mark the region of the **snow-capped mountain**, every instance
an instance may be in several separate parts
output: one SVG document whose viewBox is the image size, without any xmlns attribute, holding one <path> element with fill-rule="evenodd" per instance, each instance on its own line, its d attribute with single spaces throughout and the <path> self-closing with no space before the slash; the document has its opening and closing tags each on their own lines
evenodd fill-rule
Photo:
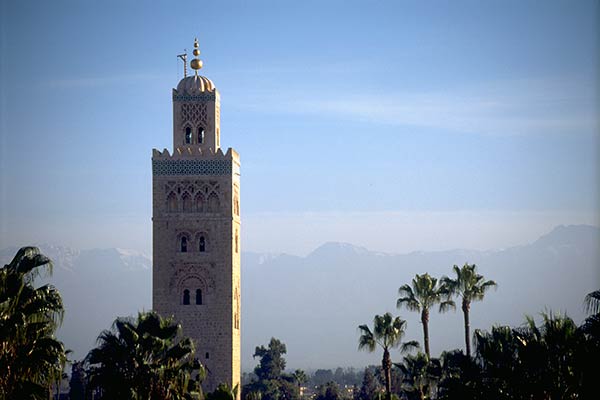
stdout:
<svg viewBox="0 0 600 400">
<path fill-rule="evenodd" d="M 255 363 L 252 357 L 255 346 L 266 343 L 273 336 L 285 341 L 288 349 L 288 365 L 292 368 L 318 368 L 342 365 L 355 366 L 378 363 L 377 356 L 357 351 L 357 325 L 371 322 L 374 315 L 390 311 L 408 321 L 407 340 L 421 340 L 421 326 L 416 313 L 396 309 L 397 289 L 418 274 L 428 272 L 434 276 L 450 275 L 452 264 L 476 263 L 484 277 L 497 281 L 499 289 L 490 292 L 482 302 L 472 304 L 471 327 L 488 329 L 492 324 L 520 325 L 526 313 L 536 316 L 545 308 L 566 312 L 578 322 L 584 317 L 582 301 L 585 294 L 600 287 L 600 229 L 592 226 L 560 226 L 532 243 L 506 249 L 485 251 L 461 250 L 399 254 L 383 254 L 346 243 L 326 243 L 305 257 L 282 254 L 242 253 L 242 359 L 244 371 L 251 369 Z M 109 328 L 116 317 L 132 315 L 151 308 L 151 259 L 142 253 L 117 248 L 81 250 L 60 246 L 43 244 L 38 246 L 42 252 L 53 260 L 55 267 L 51 281 L 62 293 L 66 310 L 64 322 L 59 335 L 73 352 L 71 359 L 81 359 L 94 344 L 101 331 Z M 433 309 L 430 328 L 432 352 L 462 347 L 462 316 L 459 311 L 440 315 Z M 16 247 L 0 250 L 0 263 L 7 264 L 17 251 Z"/>
</svg>

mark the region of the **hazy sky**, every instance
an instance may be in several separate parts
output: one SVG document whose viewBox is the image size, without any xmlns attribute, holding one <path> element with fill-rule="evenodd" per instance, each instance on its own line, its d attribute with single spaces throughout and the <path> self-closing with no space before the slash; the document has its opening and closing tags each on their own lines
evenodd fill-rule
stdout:
<svg viewBox="0 0 600 400">
<path fill-rule="evenodd" d="M 151 150 L 172 147 L 171 90 L 182 76 L 182 63 L 175 57 L 199 38 L 205 75 L 212 79 L 221 93 L 222 145 L 241 152 L 243 250 L 305 254 L 324 241 L 345 241 L 386 252 L 456 248 L 494 248 L 529 242 L 558 224 L 585 223 L 600 225 L 599 38 L 599 1 L 496 1 L 483 2 L 375 1 L 169 2 L 113 1 L 2 1 L 0 7 L 0 242 L 2 246 L 44 241 L 83 247 L 125 247 L 151 253 Z"/>
</svg>

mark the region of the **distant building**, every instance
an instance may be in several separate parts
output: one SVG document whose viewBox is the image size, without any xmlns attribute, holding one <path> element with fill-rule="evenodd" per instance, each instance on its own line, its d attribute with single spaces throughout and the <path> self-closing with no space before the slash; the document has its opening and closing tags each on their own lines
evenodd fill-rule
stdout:
<svg viewBox="0 0 600 400">
<path fill-rule="evenodd" d="M 203 385 L 205 392 L 213 391 L 219 383 L 226 383 L 232 387 L 240 383 L 240 168 L 239 155 L 231 147 L 224 154 L 220 148 L 220 95 L 211 80 L 197 74 L 203 63 L 198 58 L 199 52 L 197 39 L 194 45 L 194 59 L 190 62 L 195 75 L 184 77 L 172 92 L 173 108 L 173 151 L 154 149 L 152 159 L 153 189 L 153 309 L 164 316 L 172 316 L 183 325 L 183 334 L 194 339 L 198 358 L 207 369 L 207 377 Z M 187 56 L 183 55 L 183 60 L 187 63 Z"/>
</svg>

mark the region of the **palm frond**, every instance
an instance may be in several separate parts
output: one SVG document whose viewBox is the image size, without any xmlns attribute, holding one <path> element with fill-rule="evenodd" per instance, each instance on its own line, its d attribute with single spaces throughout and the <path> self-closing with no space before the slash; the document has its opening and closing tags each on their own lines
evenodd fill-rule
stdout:
<svg viewBox="0 0 600 400">
<path fill-rule="evenodd" d="M 452 300 L 444 300 L 446 301 L 442 301 L 439 306 L 439 312 L 442 313 L 446 312 L 451 309 L 456 309 L 456 305 L 454 301 Z"/>
<path fill-rule="evenodd" d="M 409 341 L 402 344 L 401 349 L 401 353 L 405 353 L 410 352 L 414 350 L 419 350 L 420 348 L 420 344 L 418 341 L 412 340 L 414 341 Z"/>
<path fill-rule="evenodd" d="M 597 290 L 587 294 L 585 297 L 585 309 L 588 314 L 596 314 L 600 313 L 600 290 Z"/>
</svg>

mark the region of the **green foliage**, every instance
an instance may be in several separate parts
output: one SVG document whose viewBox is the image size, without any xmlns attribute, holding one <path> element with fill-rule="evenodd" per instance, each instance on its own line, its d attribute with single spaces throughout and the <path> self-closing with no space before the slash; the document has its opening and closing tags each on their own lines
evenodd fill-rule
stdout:
<svg viewBox="0 0 600 400">
<path fill-rule="evenodd" d="M 412 285 L 405 284 L 399 288 L 398 293 L 399 297 L 396 304 L 398 309 L 404 306 L 409 310 L 421 312 L 421 321 L 423 325 L 423 332 L 425 352 L 428 358 L 430 356 L 429 337 L 428 328 L 430 308 L 439 303 L 439 312 L 444 312 L 451 308 L 455 308 L 455 303 L 449 299 L 449 293 L 447 288 L 439 284 L 437 279 L 432 277 L 427 273 L 420 275 L 417 274 L 412 281 Z"/>
<path fill-rule="evenodd" d="M 207 394 L 206 395 L 205 400 L 234 400 L 237 398 L 238 388 L 237 384 L 233 389 L 227 384 L 222 383 L 218 385 L 216 390 Z"/>
<path fill-rule="evenodd" d="M 383 348 L 382 369 L 385 377 L 386 399 L 391 400 L 391 371 L 392 363 L 389 351 L 393 348 L 400 346 L 401 341 L 405 334 L 406 322 L 398 317 L 394 317 L 389 313 L 385 313 L 383 316 L 377 315 L 374 318 L 374 327 L 373 331 L 366 325 L 360 325 L 358 328 L 361 333 L 358 346 L 359 350 L 364 349 L 373 352 L 377 346 Z M 418 342 L 412 341 L 402 344 L 402 350 L 405 351 L 418 347 Z"/>
<path fill-rule="evenodd" d="M 325 384 L 318 387 L 316 396 L 314 400 L 340 400 L 345 399 L 337 383 L 331 381 Z"/>
<path fill-rule="evenodd" d="M 245 399 L 262 400 L 296 400 L 300 398 L 299 385 L 300 380 L 306 378 L 303 371 L 298 370 L 293 374 L 284 374 L 286 363 L 283 356 L 287 351 L 284 343 L 272 337 L 267 347 L 261 346 L 257 346 L 255 350 L 254 357 L 260 357 L 259 364 L 255 367 L 254 372 L 256 379 L 243 387 L 242 394 Z"/>
<path fill-rule="evenodd" d="M 63 344 L 55 338 L 54 333 L 61 323 L 64 310 L 60 293 L 52 285 L 44 285 L 37 288 L 33 286 L 33 281 L 45 271 L 50 274 L 52 270 L 51 261 L 39 252 L 37 247 L 23 247 L 17 253 L 11 262 L 0 270 L 0 399 L 26 398 L 31 399 L 48 399 L 52 383 L 61 379 L 66 360 L 66 354 Z"/>
<path fill-rule="evenodd" d="M 89 386 L 97 394 L 94 399 L 171 399 L 175 400 L 201 397 L 200 382 L 204 375 L 204 369 L 194 357 L 194 346 L 190 338 L 180 337 L 181 327 L 170 319 L 164 319 L 154 312 L 138 313 L 137 319 L 127 318 L 118 318 L 113 324 L 112 329 L 102 332 L 98 339 L 99 346 L 91 350 L 86 359 L 88 366 Z"/>
<path fill-rule="evenodd" d="M 445 276 L 441 279 L 443 291 L 449 296 L 457 295 L 461 298 L 462 308 L 464 319 L 465 339 L 466 353 L 469 358 L 471 354 L 470 337 L 470 330 L 469 315 L 471 302 L 483 300 L 486 292 L 493 287 L 497 287 L 497 284 L 491 280 L 485 281 L 482 275 L 477 274 L 475 264 L 470 265 L 466 263 L 463 267 L 453 266 L 455 274 L 455 280 Z"/>
<path fill-rule="evenodd" d="M 596 314 L 600 313 L 600 290 L 596 290 L 586 295 L 585 300 L 585 307 L 588 314 Z"/>
<path fill-rule="evenodd" d="M 298 386 L 302 386 L 304 384 L 308 381 L 308 378 L 306 374 L 303 370 L 297 369 L 297 371 L 296 369 L 292 375 L 292 376 L 294 380 Z"/>
<path fill-rule="evenodd" d="M 499 326 L 493 327 L 490 332 L 478 330 L 475 333 L 475 359 L 473 360 L 458 353 L 444 353 L 443 358 L 439 398 L 446 399 L 481 398 L 498 399 L 570 399 L 591 398 L 596 388 L 596 380 L 592 365 L 599 353 L 599 346 L 590 337 L 569 318 L 560 314 L 542 313 L 542 323 L 537 326 L 532 318 L 528 317 L 525 326 L 518 328 Z"/>
<path fill-rule="evenodd" d="M 405 396 L 409 399 L 430 399 L 436 382 L 437 382 L 440 371 L 439 360 L 435 359 L 431 359 L 425 354 L 419 352 L 418 354 L 405 356 L 403 362 L 395 365 L 401 370 L 403 375 L 402 384 L 402 389 Z"/>
<path fill-rule="evenodd" d="M 426 353 L 405 356 L 402 363 L 396 365 L 401 375 L 401 388 L 396 390 L 402 399 L 528 399 L 585 399 L 597 397 L 597 370 L 594 366 L 600 358 L 600 290 L 589 293 L 585 299 L 586 310 L 591 314 L 579 327 L 567 316 L 546 312 L 541 314 L 542 320 L 538 326 L 532 317 L 527 317 L 523 327 L 494 326 L 490 331 L 476 330 L 474 335 L 475 357 L 470 356 L 469 314 L 471 302 L 482 300 L 489 289 L 498 286 L 494 281 L 484 279 L 482 275 L 477 274 L 475 265 L 466 264 L 462 267 L 454 266 L 455 278 L 442 277 L 441 283 L 427 274 L 416 275 L 411 285 L 400 286 L 397 307 L 406 307 L 410 310 L 421 312 Z M 441 312 L 453 306 L 452 296 L 460 296 L 465 320 L 465 336 L 467 355 L 458 350 L 443 352 L 439 359 L 430 357 L 428 334 L 429 308 L 439 303 Z M 384 348 L 383 371 L 389 359 L 388 349 L 399 342 L 396 338 L 386 336 L 396 331 L 390 314 L 376 317 L 374 330 L 365 325 L 360 326 L 359 349 L 374 351 L 377 346 Z M 371 400 L 377 395 L 372 374 L 368 375 L 366 370 L 362 387 L 355 393 L 354 400 Z M 390 398 L 390 372 L 384 372 L 386 384 L 386 395 Z"/>
<path fill-rule="evenodd" d="M 85 400 L 86 386 L 87 379 L 84 367 L 83 362 L 76 362 L 72 364 L 70 383 L 69 384 L 70 388 L 69 395 L 69 400 Z"/>
<path fill-rule="evenodd" d="M 384 388 L 379 384 L 373 373 L 369 368 L 365 368 L 363 379 L 360 389 L 356 393 L 355 391 L 354 400 L 374 400 L 378 399 Z"/>
<path fill-rule="evenodd" d="M 272 337 L 266 349 L 264 346 L 256 347 L 253 357 L 259 357 L 260 359 L 259 364 L 255 367 L 254 372 L 260 381 L 261 380 L 278 379 L 284 370 L 286 365 L 283 355 L 287 352 L 285 344 Z"/>
</svg>

